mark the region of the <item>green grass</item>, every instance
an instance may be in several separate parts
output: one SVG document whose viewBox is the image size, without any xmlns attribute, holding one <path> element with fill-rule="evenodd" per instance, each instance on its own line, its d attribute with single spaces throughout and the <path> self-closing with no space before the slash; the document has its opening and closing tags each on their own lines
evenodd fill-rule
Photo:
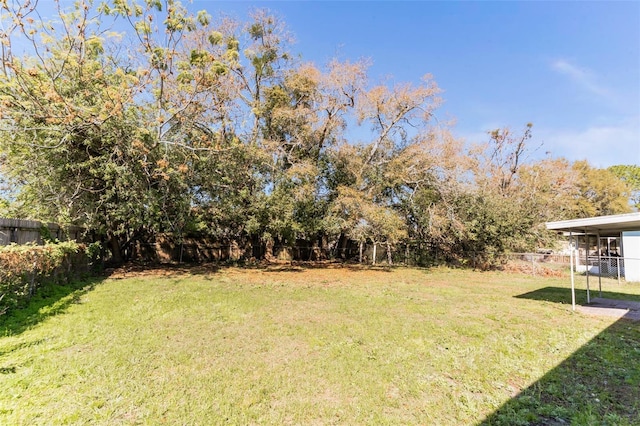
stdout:
<svg viewBox="0 0 640 426">
<path fill-rule="evenodd" d="M 0 424 L 23 425 L 52 424 L 401 424 L 639 424 L 640 409 L 640 323 L 571 313 L 567 278 L 545 278 L 501 273 L 452 270 L 326 268 L 322 269 L 231 269 L 129 277 L 60 288 L 25 311 L 11 314 L 0 325 Z M 606 282 L 603 288 L 607 294 L 622 293 L 640 301 L 640 286 Z"/>
</svg>

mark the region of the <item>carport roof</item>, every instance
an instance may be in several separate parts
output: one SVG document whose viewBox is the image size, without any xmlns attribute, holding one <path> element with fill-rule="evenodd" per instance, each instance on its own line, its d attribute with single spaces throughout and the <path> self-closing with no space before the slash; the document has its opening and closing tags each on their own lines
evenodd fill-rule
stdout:
<svg viewBox="0 0 640 426">
<path fill-rule="evenodd" d="M 550 222 L 546 222 L 547 229 L 562 232 L 584 233 L 593 234 L 599 234 L 603 236 L 618 234 L 625 231 L 640 231 L 640 212 L 626 214 L 605 216 Z"/>
</svg>

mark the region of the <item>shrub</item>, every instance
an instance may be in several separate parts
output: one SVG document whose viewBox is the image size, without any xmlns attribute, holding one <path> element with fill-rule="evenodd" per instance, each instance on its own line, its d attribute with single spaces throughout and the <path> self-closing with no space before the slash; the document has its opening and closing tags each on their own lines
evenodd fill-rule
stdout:
<svg viewBox="0 0 640 426">
<path fill-rule="evenodd" d="M 8 310 L 24 306 L 39 287 L 52 283 L 68 282 L 73 279 L 88 272 L 89 258 L 84 247 L 72 241 L 66 242 L 47 243 L 43 246 L 13 244 L 0 249 L 0 315 Z"/>
</svg>

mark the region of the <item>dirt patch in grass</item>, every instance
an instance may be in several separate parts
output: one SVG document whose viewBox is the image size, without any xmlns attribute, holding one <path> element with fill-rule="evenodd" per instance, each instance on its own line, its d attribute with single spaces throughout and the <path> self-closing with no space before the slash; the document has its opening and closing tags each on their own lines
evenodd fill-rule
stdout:
<svg viewBox="0 0 640 426">
<path fill-rule="evenodd" d="M 264 261 L 241 266 L 221 265 L 217 263 L 187 264 L 147 264 L 129 263 L 119 267 L 105 270 L 105 275 L 113 279 L 118 279 L 142 277 L 178 277 L 186 274 L 197 275 L 211 275 L 223 271 L 230 272 L 234 271 L 264 273 L 305 273 L 305 280 L 309 274 L 313 275 L 314 270 L 321 271 L 319 275 L 326 273 L 327 277 L 341 279 L 348 278 L 349 273 L 369 274 L 373 277 L 377 277 L 379 273 L 388 273 L 400 269 L 416 269 L 414 268 L 407 268 L 401 265 L 394 266 L 380 265 L 375 266 L 334 261 L 317 261 L 293 262 Z M 510 273 L 543 277 L 563 277 L 567 275 L 565 270 L 555 265 L 533 264 L 523 261 L 511 261 L 501 266 L 500 271 Z M 422 270 L 430 270 L 429 267 Z"/>
<path fill-rule="evenodd" d="M 535 275 L 543 277 L 561 277 L 566 275 L 565 271 L 560 270 L 556 267 L 549 266 L 542 264 L 533 264 L 526 262 L 509 262 L 502 267 L 505 272 L 526 274 L 529 275 Z"/>
<path fill-rule="evenodd" d="M 381 272 L 389 272 L 397 267 L 363 265 L 333 261 L 297 262 L 264 262 L 256 263 L 240 266 L 221 265 L 217 263 L 184 264 L 152 264 L 128 263 L 116 268 L 106 268 L 105 276 L 115 279 L 142 277 L 170 277 L 188 274 L 197 275 L 207 275 L 214 274 L 222 270 L 226 271 L 261 272 L 267 273 L 306 272 L 314 270 L 336 270 L 346 272 L 360 272 L 364 271 Z"/>
<path fill-rule="evenodd" d="M 189 274 L 210 274 L 218 271 L 219 267 L 214 264 L 193 265 L 185 264 L 149 264 L 128 263 L 116 268 L 107 268 L 104 272 L 105 276 L 112 279 L 136 278 L 143 277 L 170 277 L 183 276 Z"/>
</svg>

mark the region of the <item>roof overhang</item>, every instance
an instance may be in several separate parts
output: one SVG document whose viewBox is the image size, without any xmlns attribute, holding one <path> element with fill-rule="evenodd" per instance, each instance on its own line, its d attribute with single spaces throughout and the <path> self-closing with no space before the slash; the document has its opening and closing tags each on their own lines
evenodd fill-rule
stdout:
<svg viewBox="0 0 640 426">
<path fill-rule="evenodd" d="M 631 231 L 640 231 L 640 212 L 626 214 L 605 216 L 550 222 L 546 222 L 547 229 L 562 232 L 566 232 L 585 233 L 593 235 L 598 234 L 602 236 L 614 236 L 618 235 L 622 232 Z"/>
</svg>

